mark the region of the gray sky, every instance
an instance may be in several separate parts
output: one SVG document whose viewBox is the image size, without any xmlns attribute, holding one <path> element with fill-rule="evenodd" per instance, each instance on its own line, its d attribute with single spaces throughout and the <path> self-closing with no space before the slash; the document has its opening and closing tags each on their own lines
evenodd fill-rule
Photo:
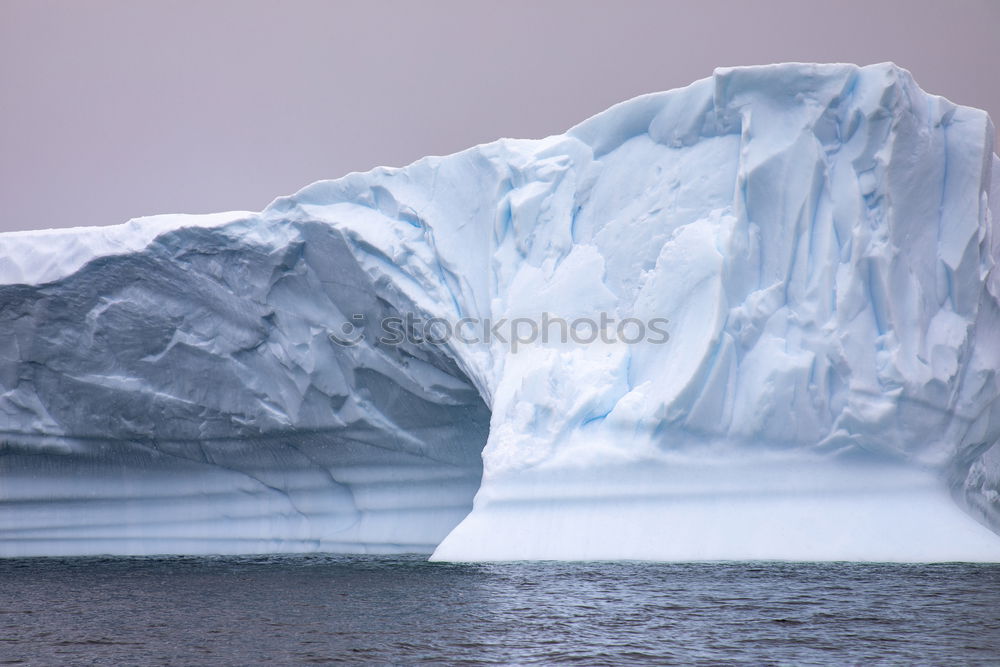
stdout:
<svg viewBox="0 0 1000 667">
<path fill-rule="evenodd" d="M 503 136 L 531 138 L 556 133 L 617 102 L 642 93 L 681 86 L 710 74 L 714 67 L 787 61 L 895 62 L 911 70 L 924 90 L 1000 115 L 1000 79 L 997 72 L 1000 0 L 807 0 L 659 2 L 533 1 L 374 1 L 362 2 L 274 1 L 0 0 L 0 230 L 110 224 L 153 213 L 260 209 L 272 199 L 314 181 L 380 165 L 403 165 L 426 154 L 445 154 Z"/>
</svg>

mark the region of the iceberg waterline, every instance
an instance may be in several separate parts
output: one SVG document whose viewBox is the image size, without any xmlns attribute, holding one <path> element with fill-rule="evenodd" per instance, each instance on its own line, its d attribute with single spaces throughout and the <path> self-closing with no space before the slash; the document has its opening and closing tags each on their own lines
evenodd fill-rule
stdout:
<svg viewBox="0 0 1000 667">
<path fill-rule="evenodd" d="M 255 213 L 145 217 L 117 227 L 0 234 L 0 554 L 355 552 L 423 551 L 450 560 L 538 558 L 1000 560 L 1000 283 L 996 201 L 1000 201 L 1000 161 L 993 153 L 993 127 L 986 114 L 925 93 L 896 65 L 785 65 L 724 69 L 685 88 L 632 99 L 546 140 L 500 140 L 456 154 L 316 183 Z M 447 320 L 536 317 L 544 311 L 570 320 L 595 314 L 670 322 L 666 344 L 533 342 L 514 352 L 501 341 L 385 344 L 364 327 L 358 345 L 340 346 L 328 335 L 345 324 L 410 314 Z"/>
</svg>

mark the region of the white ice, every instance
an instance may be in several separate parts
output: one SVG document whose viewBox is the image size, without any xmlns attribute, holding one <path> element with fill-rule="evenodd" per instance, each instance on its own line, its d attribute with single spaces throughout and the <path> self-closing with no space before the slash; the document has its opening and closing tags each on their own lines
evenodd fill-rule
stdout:
<svg viewBox="0 0 1000 667">
<path fill-rule="evenodd" d="M 685 88 L 629 100 L 557 136 L 539 140 L 502 140 L 453 155 L 316 183 L 260 212 L 144 218 L 119 227 L 0 234 L 0 554 L 322 551 L 426 551 L 448 561 L 530 558 L 1000 560 L 1000 281 L 995 201 L 1000 201 L 1000 162 L 993 153 L 993 126 L 985 113 L 925 93 L 898 66 L 788 65 L 724 69 Z M 327 336 L 358 313 L 368 322 L 405 312 L 448 319 L 557 316 L 668 319 L 668 343 L 535 343 L 512 350 L 504 343 L 385 346 L 368 330 L 358 347 L 338 347 Z"/>
</svg>

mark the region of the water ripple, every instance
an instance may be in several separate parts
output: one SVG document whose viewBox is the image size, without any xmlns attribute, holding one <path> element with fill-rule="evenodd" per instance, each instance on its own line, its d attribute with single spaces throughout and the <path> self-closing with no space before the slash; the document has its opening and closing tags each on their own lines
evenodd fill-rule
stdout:
<svg viewBox="0 0 1000 667">
<path fill-rule="evenodd" d="M 653 664 L 998 664 L 1000 660 L 1000 565 L 964 564 L 909 565 L 838 563 L 515 563 L 459 564 L 428 563 L 418 557 L 299 556 L 23 559 L 0 561 L 0 664 L 183 664 L 187 665 L 302 664 Z"/>
</svg>

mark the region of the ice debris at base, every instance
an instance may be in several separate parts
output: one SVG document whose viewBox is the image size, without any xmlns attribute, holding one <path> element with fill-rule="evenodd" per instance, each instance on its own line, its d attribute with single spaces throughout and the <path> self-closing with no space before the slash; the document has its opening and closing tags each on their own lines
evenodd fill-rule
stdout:
<svg viewBox="0 0 1000 667">
<path fill-rule="evenodd" d="M 997 228 L 1000 170 L 988 115 L 923 92 L 895 65 L 785 65 L 724 69 L 685 88 L 632 99 L 546 140 L 500 140 L 449 156 L 313 184 L 258 213 L 145 217 L 117 227 L 3 234 L 0 242 L 0 554 L 347 552 L 433 551 L 440 560 L 536 558 L 1000 560 L 1000 506 L 1000 235 Z M 336 345 L 328 335 L 361 314 L 365 323 L 407 313 L 444 319 L 538 317 L 543 311 L 569 319 L 597 314 L 669 321 L 667 344 L 534 342 L 513 353 L 504 342 L 384 345 L 372 324 L 356 347 Z"/>
</svg>

